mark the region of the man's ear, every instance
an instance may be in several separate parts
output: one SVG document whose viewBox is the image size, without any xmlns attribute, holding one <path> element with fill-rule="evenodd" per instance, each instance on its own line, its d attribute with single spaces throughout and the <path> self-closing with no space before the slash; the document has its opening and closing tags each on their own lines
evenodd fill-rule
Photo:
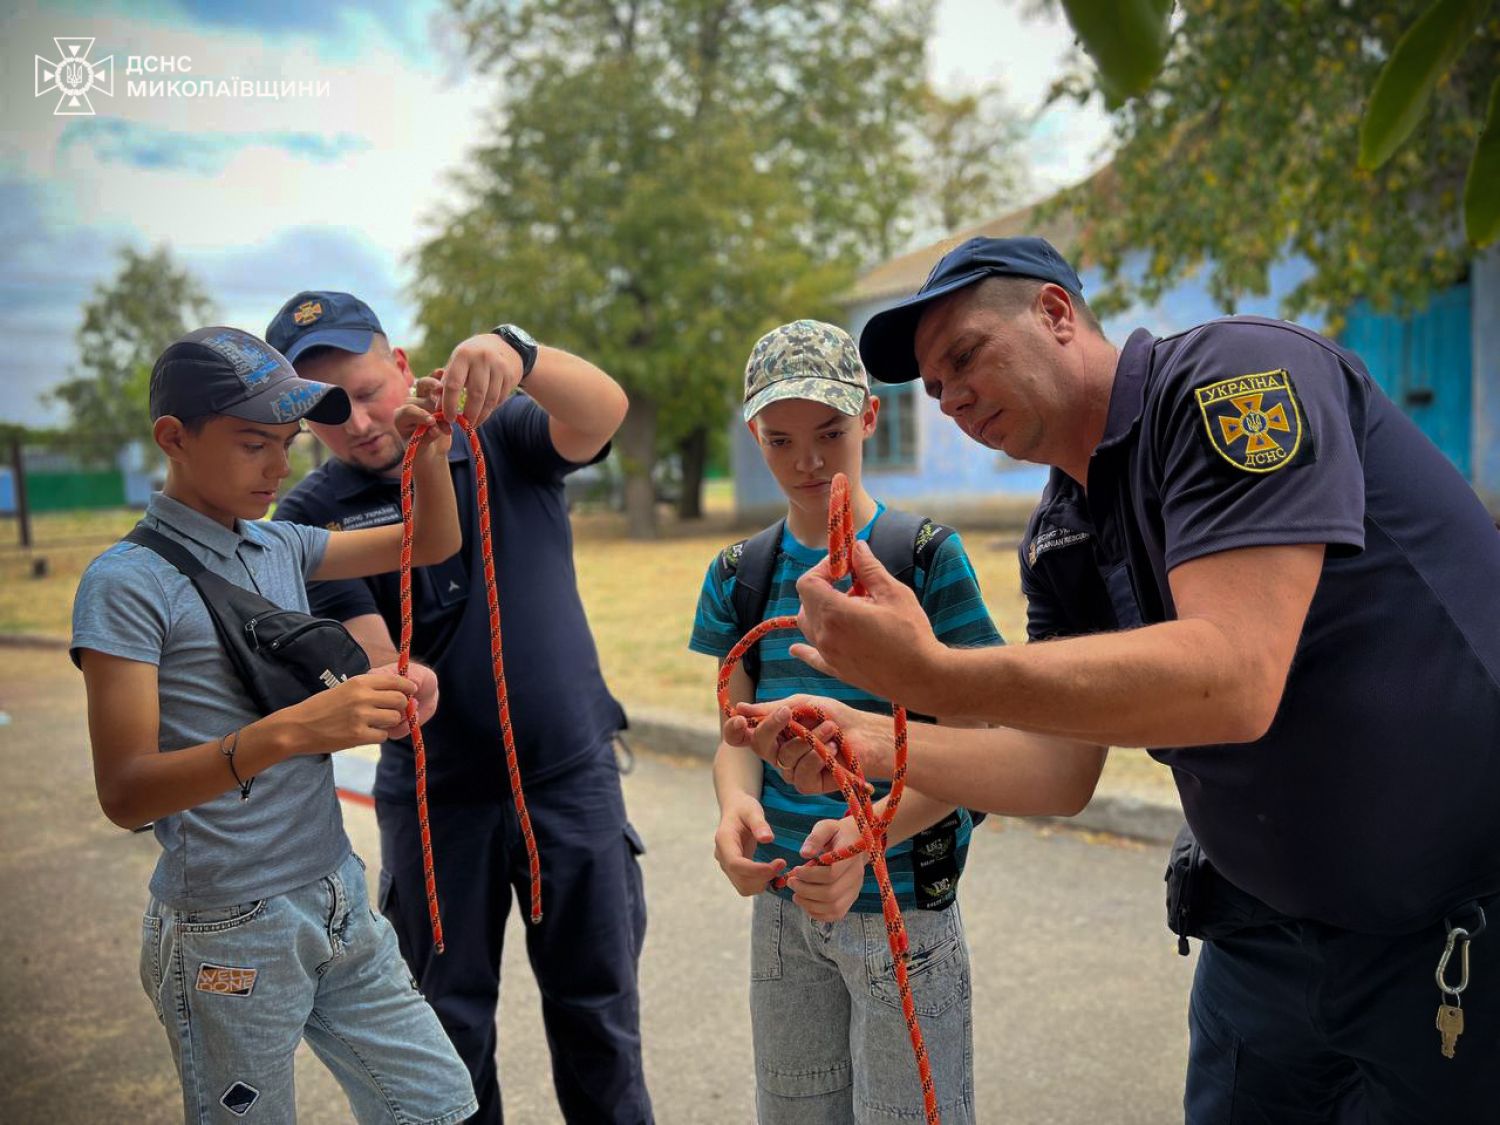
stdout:
<svg viewBox="0 0 1500 1125">
<path fill-rule="evenodd" d="M 188 432 L 179 419 L 171 415 L 164 415 L 156 420 L 152 429 L 153 440 L 170 461 L 180 462 L 185 459 L 184 443 Z"/>
<path fill-rule="evenodd" d="M 1038 308 L 1044 324 L 1059 343 L 1069 343 L 1077 334 L 1077 318 L 1070 294 L 1061 286 L 1051 283 L 1044 284 L 1037 295 Z"/>
<path fill-rule="evenodd" d="M 395 363 L 403 375 L 405 383 L 409 386 L 413 383 L 414 379 L 407 354 L 402 347 L 391 347 L 391 354 Z"/>
</svg>

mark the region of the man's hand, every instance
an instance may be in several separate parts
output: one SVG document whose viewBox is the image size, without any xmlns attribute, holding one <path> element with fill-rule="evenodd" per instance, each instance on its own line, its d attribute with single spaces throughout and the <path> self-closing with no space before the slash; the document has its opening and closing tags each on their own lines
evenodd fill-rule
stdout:
<svg viewBox="0 0 1500 1125">
<path fill-rule="evenodd" d="M 723 725 L 722 736 L 728 745 L 748 747 L 759 757 L 777 768 L 786 782 L 805 794 L 839 791 L 835 777 L 811 745 L 787 731 L 795 708 L 818 707 L 828 718 L 813 729 L 812 734 L 827 745 L 836 732 L 842 732 L 845 744 L 857 757 L 862 768 L 868 777 L 888 777 L 892 768 L 893 749 L 887 731 L 888 721 L 828 698 L 800 695 L 777 702 L 737 704 L 733 713 Z M 750 727 L 749 719 L 760 720 L 753 732 Z"/>
<path fill-rule="evenodd" d="M 409 442 L 414 432 L 421 426 L 433 422 L 432 412 L 436 400 L 435 395 L 430 392 L 418 395 L 424 384 L 434 384 L 436 380 L 429 377 L 418 381 L 413 387 L 414 400 L 398 407 L 394 416 L 395 427 L 403 442 Z M 448 420 L 428 428 L 421 438 L 421 455 L 437 459 L 445 459 L 451 447 L 452 427 Z"/>
<path fill-rule="evenodd" d="M 413 661 L 408 668 L 407 679 L 416 685 L 415 699 L 419 724 L 425 724 L 436 711 L 439 695 L 438 682 L 435 672 L 425 665 Z M 408 722 L 403 718 L 402 722 L 387 733 L 385 737 L 389 739 L 399 739 L 409 736 L 410 730 Z M 397 665 L 392 662 L 371 671 L 395 673 Z"/>
<path fill-rule="evenodd" d="M 879 562 L 865 541 L 856 541 L 852 559 L 853 569 L 867 596 L 856 599 L 834 588 L 827 559 L 803 575 L 796 585 L 802 606 L 797 625 L 811 644 L 792 644 L 791 654 L 828 675 L 881 697 L 931 715 L 944 713 L 931 693 L 941 679 L 940 660 L 948 650 L 934 636 L 929 620 L 912 590 L 890 574 Z"/>
<path fill-rule="evenodd" d="M 770 843 L 774 834 L 765 819 L 760 802 L 746 794 L 726 802 L 714 840 L 715 858 L 727 878 L 741 896 L 752 896 L 765 890 L 769 882 L 778 876 L 786 866 L 784 860 L 777 859 L 767 863 L 756 862 L 753 858 L 757 843 Z"/>
<path fill-rule="evenodd" d="M 793 902 L 804 909 L 813 920 L 830 923 L 838 921 L 845 916 L 857 898 L 863 883 L 868 854 L 862 851 L 847 859 L 828 867 L 816 866 L 795 869 L 787 884 L 794 892 Z M 859 830 L 852 818 L 846 817 L 840 820 L 828 819 L 816 822 L 801 848 L 801 855 L 807 859 L 841 848 L 859 839 Z"/>
<path fill-rule="evenodd" d="M 451 419 L 457 417 L 462 399 L 464 414 L 474 426 L 480 425 L 505 401 L 518 385 L 522 377 L 522 361 L 515 349 L 494 333 L 482 333 L 469 338 L 455 347 L 443 370 L 441 404 L 445 417 Z"/>
</svg>

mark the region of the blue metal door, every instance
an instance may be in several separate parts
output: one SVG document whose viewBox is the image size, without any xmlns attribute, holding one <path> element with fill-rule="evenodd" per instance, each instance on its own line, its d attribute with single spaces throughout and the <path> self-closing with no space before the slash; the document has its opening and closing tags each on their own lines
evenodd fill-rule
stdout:
<svg viewBox="0 0 1500 1125">
<path fill-rule="evenodd" d="M 1468 478 L 1471 472 L 1473 373 L 1470 286 L 1466 282 L 1437 294 L 1422 312 L 1407 317 L 1376 313 L 1361 301 L 1350 313 L 1340 342 L 1361 356 L 1380 387 L 1413 418 L 1419 427 Z"/>
</svg>

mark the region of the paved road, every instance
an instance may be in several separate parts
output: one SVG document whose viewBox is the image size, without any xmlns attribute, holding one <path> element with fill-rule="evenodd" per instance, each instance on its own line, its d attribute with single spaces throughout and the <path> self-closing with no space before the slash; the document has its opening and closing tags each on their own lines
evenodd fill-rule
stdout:
<svg viewBox="0 0 1500 1125">
<path fill-rule="evenodd" d="M 0 649 L 0 708 L 11 716 L 0 737 L 0 1121 L 22 1125 L 44 1122 L 168 1122 L 179 1118 L 176 1088 L 166 1044 L 136 980 L 140 914 L 156 848 L 151 836 L 126 834 L 105 821 L 93 800 L 80 679 L 61 652 Z M 961 896 L 975 970 L 975 1065 L 982 1121 L 1043 1125 L 1152 1125 L 1179 1120 L 1190 962 L 1177 957 L 1161 916 L 1163 849 L 993 819 L 977 834 Z M 650 926 L 642 970 L 648 1076 L 662 1125 L 753 1120 L 746 995 L 748 903 L 728 891 L 709 855 L 714 813 L 707 768 L 699 762 L 643 755 L 625 785 L 632 815 L 645 837 Z M 519 940 L 508 949 L 500 1050 L 509 1119 L 522 1125 L 556 1122 L 536 999 Z M 315 1125 L 351 1119 L 333 1079 L 308 1055 L 299 1064 L 300 1120 Z M 374 858 L 378 844 L 371 812 L 350 804 L 345 815 L 358 851 Z"/>
</svg>

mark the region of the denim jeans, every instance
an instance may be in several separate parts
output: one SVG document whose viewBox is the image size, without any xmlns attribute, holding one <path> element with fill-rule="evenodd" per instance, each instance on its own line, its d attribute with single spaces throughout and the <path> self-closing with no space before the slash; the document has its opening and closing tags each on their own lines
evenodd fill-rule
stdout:
<svg viewBox="0 0 1500 1125">
<path fill-rule="evenodd" d="M 840 1125 L 924 1120 L 921 1085 L 893 971 L 882 915 L 851 913 L 837 923 L 814 922 L 799 906 L 771 894 L 761 894 L 754 902 L 751 942 L 751 1018 L 757 1082 L 757 1114 L 762 1125 Z M 939 913 L 910 908 L 904 915 L 910 943 L 909 973 L 944 1125 L 964 1125 L 974 1120 L 971 981 L 968 953 L 957 904 Z"/>
<path fill-rule="evenodd" d="M 394 931 L 368 903 L 363 864 L 352 852 L 336 871 L 323 878 L 268 899 L 211 910 L 177 912 L 152 898 L 143 921 L 141 980 L 166 1031 L 181 1082 L 185 1122 L 294 1122 L 294 1053 L 303 1037 L 339 1081 L 359 1122 L 441 1125 L 465 1120 L 477 1108 L 468 1074 L 400 958 Z"/>
</svg>

